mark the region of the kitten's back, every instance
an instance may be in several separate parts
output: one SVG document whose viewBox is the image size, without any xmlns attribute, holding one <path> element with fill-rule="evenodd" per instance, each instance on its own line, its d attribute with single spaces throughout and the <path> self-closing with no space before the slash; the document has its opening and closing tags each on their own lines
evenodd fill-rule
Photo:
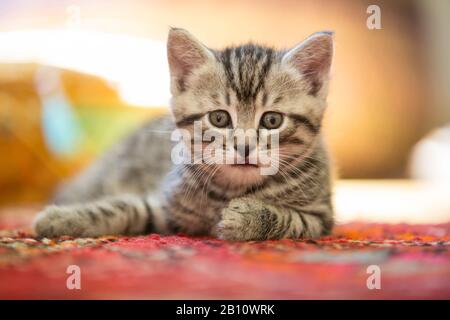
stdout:
<svg viewBox="0 0 450 320">
<path fill-rule="evenodd" d="M 169 170 L 171 166 L 171 151 L 172 143 L 170 139 L 172 131 L 175 127 L 170 116 L 163 116 L 151 120 L 124 138 L 107 151 L 98 159 L 80 174 L 59 187 L 53 199 L 53 203 L 62 204 L 85 202 L 101 198 L 107 196 L 127 193 L 142 194 L 157 189 L 159 183 Z"/>
</svg>

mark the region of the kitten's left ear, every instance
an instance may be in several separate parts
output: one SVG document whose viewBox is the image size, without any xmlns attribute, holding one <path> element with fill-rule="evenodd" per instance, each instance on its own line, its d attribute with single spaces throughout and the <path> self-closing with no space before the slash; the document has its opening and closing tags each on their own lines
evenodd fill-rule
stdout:
<svg viewBox="0 0 450 320">
<path fill-rule="evenodd" d="M 167 44 L 167 52 L 169 67 L 172 79 L 176 81 L 172 84 L 177 86 L 179 90 L 183 90 L 186 77 L 191 74 L 193 70 L 214 59 L 214 56 L 211 50 L 210 50 L 194 37 L 186 30 L 179 28 L 172 28 L 169 33 Z"/>
<path fill-rule="evenodd" d="M 303 77 L 309 81 L 310 85 L 310 89 L 309 94 L 315 96 L 322 87 L 329 74 L 333 53 L 333 32 L 319 32 L 312 35 L 295 47 L 283 55 L 282 62 L 287 63 L 296 68 L 301 73 Z"/>
</svg>

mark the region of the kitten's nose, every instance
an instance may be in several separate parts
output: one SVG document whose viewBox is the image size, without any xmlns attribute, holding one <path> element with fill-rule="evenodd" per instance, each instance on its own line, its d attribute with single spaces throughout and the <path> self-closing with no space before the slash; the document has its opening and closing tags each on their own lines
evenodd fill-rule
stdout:
<svg viewBox="0 0 450 320">
<path fill-rule="evenodd" d="M 249 144 L 242 145 L 234 144 L 234 148 L 244 159 L 248 158 L 250 153 L 254 148 L 254 146 L 250 146 Z"/>
</svg>

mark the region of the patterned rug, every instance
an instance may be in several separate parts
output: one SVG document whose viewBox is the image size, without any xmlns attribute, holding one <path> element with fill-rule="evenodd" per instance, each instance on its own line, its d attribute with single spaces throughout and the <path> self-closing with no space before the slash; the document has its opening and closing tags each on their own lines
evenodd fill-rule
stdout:
<svg viewBox="0 0 450 320">
<path fill-rule="evenodd" d="M 36 239 L 28 228 L 32 210 L 27 209 L 24 214 L 0 215 L 0 299 L 121 299 L 126 298 L 149 299 L 308 299 L 450 299 L 450 224 L 428 225 L 393 225 L 354 223 L 337 226 L 334 235 L 317 240 L 288 240 L 253 242 L 230 242 L 204 238 L 192 238 L 181 235 L 163 237 L 155 234 L 137 237 L 120 237 Z M 71 264 L 79 267 L 81 289 L 68 289 L 67 283 L 72 274 Z M 379 283 L 381 288 L 369 289 L 367 283 L 374 285 L 374 268 L 380 271 Z"/>
</svg>

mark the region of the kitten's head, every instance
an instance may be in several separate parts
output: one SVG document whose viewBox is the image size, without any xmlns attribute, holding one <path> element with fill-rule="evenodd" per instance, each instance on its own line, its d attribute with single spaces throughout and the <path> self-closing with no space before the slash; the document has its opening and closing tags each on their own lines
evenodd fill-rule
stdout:
<svg viewBox="0 0 450 320">
<path fill-rule="evenodd" d="M 314 34 L 290 50 L 278 51 L 272 48 L 251 44 L 219 50 L 209 49 L 184 29 L 170 29 L 167 46 L 171 80 L 172 103 L 171 109 L 178 127 L 193 132 L 194 121 L 201 121 L 203 131 L 211 130 L 224 136 L 234 132 L 235 136 L 221 150 L 227 158 L 230 153 L 236 154 L 236 159 L 244 159 L 261 151 L 257 144 L 252 143 L 264 136 L 270 141 L 270 137 L 276 134 L 279 138 L 279 145 L 269 145 L 269 151 L 278 152 L 280 169 L 311 149 L 320 133 L 321 122 L 326 104 L 328 78 L 333 52 L 333 35 L 329 32 L 320 32 Z M 217 171 L 220 179 L 230 184 L 250 185 L 259 183 L 265 178 L 260 172 L 261 163 L 254 165 L 221 165 Z M 257 130 L 255 139 L 248 138 L 243 141 L 235 138 L 247 129 Z M 238 152 L 230 152 L 237 148 Z"/>
</svg>

